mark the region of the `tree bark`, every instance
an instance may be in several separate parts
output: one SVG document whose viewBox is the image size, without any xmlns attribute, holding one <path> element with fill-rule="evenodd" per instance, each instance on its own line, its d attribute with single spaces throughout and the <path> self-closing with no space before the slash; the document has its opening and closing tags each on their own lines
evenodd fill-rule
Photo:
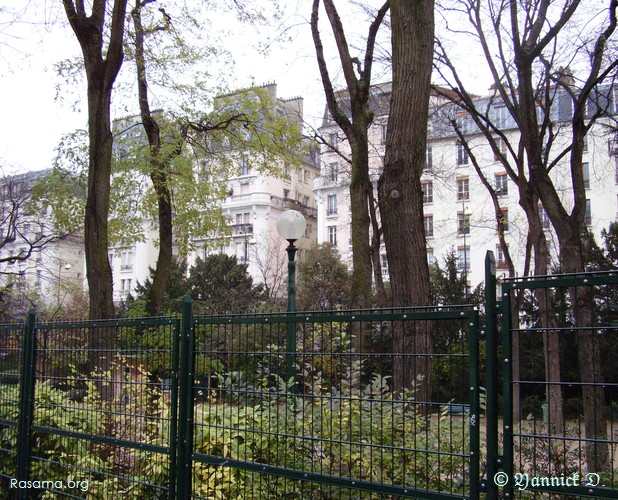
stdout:
<svg viewBox="0 0 618 500">
<path fill-rule="evenodd" d="M 389 121 L 387 130 L 385 164 L 378 185 L 379 204 L 389 268 L 393 306 L 414 306 L 429 305 L 431 301 L 423 213 L 423 200 L 421 178 L 426 156 L 427 126 L 433 56 L 434 24 L 434 1 L 414 2 L 396 0 L 391 3 L 393 79 Z M 428 402 L 431 398 L 431 364 L 432 338 L 430 325 L 421 322 L 400 324 L 394 331 L 393 348 L 395 356 L 393 370 L 393 390 L 398 391 L 416 384 L 416 400 Z M 409 354 L 414 354 L 411 362 L 406 360 Z"/>
</svg>

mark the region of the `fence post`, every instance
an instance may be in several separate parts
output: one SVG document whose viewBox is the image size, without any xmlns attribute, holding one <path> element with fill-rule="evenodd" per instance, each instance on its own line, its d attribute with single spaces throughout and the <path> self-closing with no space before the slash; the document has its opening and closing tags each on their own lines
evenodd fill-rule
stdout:
<svg viewBox="0 0 618 500">
<path fill-rule="evenodd" d="M 30 470 L 31 436 L 31 430 L 33 421 L 35 384 L 35 360 L 36 342 L 35 313 L 34 309 L 30 309 L 27 318 L 22 345 L 22 352 L 20 380 L 20 392 L 17 449 L 17 463 L 16 478 L 18 482 L 29 480 Z M 28 489 L 17 489 L 17 498 L 26 498 Z"/>
<path fill-rule="evenodd" d="M 179 386 L 179 352 L 182 335 L 182 322 L 175 318 L 173 328 L 172 351 L 171 367 L 170 410 L 170 427 L 169 431 L 170 453 L 169 493 L 168 496 L 169 500 L 176 500 L 176 495 L 178 455 L 179 436 L 178 429 L 178 408 Z"/>
<path fill-rule="evenodd" d="M 503 445 L 503 470 L 507 475 L 506 477 L 508 481 L 503 490 L 503 494 L 504 498 L 513 498 L 513 413 L 513 338 L 511 328 L 511 293 L 510 288 L 503 287 L 501 300 L 502 308 L 502 351 L 504 359 L 503 368 L 503 435 L 502 439 Z"/>
<path fill-rule="evenodd" d="M 494 500 L 498 498 L 498 488 L 495 481 L 495 476 L 497 472 L 500 458 L 498 454 L 498 382 L 497 337 L 497 312 L 496 289 L 496 271 L 495 258 L 492 251 L 487 251 L 485 262 L 485 324 L 486 346 L 486 417 L 487 475 L 485 482 L 488 500 Z"/>
<path fill-rule="evenodd" d="M 190 296 L 185 296 L 183 300 L 181 326 L 180 361 L 179 402 L 178 454 L 177 491 L 177 499 L 184 500 L 191 498 L 192 492 L 192 463 L 193 427 L 193 399 L 194 357 L 194 341 L 192 315 L 192 305 Z"/>
</svg>

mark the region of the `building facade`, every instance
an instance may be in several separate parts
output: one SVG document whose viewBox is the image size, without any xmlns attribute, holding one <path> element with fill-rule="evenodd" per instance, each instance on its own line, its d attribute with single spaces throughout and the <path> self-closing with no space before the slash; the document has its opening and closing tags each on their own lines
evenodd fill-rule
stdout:
<svg viewBox="0 0 618 500">
<path fill-rule="evenodd" d="M 196 183 L 224 183 L 227 196 L 220 203 L 220 208 L 226 221 L 224 230 L 211 232 L 206 235 L 189 234 L 189 246 L 178 242 L 176 251 L 183 247 L 189 249 L 187 259 L 189 267 L 199 258 L 204 258 L 211 253 L 223 253 L 236 257 L 239 263 L 247 264 L 249 273 L 256 284 L 263 284 L 271 294 L 279 294 L 287 271 L 286 244 L 277 234 L 276 223 L 280 214 L 289 209 L 300 211 L 307 220 L 307 232 L 297 243 L 298 250 L 297 259 L 302 260 L 307 250 L 316 239 L 317 217 L 312 183 L 319 173 L 316 148 L 307 147 L 297 166 L 290 166 L 282 159 L 272 158 L 272 164 L 265 168 L 252 160 L 250 151 L 243 151 L 242 134 L 247 134 L 247 141 L 253 124 L 248 124 L 247 128 L 230 133 L 237 136 L 236 142 L 219 137 L 205 142 L 211 151 L 205 152 L 203 147 L 190 150 L 194 159 L 194 178 Z M 119 243 L 108 251 L 114 282 L 114 301 L 121 302 L 134 292 L 137 283 L 143 283 L 150 275 L 149 268 L 155 268 L 158 254 L 158 233 L 150 218 L 144 217 L 142 223 L 142 237 L 128 244 Z M 273 108 L 268 114 L 283 119 L 301 135 L 303 120 L 303 98 L 283 99 L 277 96 L 277 87 L 274 83 L 243 91 L 243 96 L 236 101 L 234 93 L 215 100 L 215 115 L 224 105 L 233 108 L 240 120 L 244 119 L 243 103 L 252 106 L 251 93 L 262 96 Z M 138 117 L 130 117 L 116 122 L 115 129 L 126 131 L 126 141 L 118 140 L 115 146 L 117 154 L 129 154 L 130 145 L 123 150 L 123 144 L 147 143 Z M 204 213 L 204 221 L 210 216 Z"/>
<path fill-rule="evenodd" d="M 487 250 L 492 250 L 496 256 L 499 275 L 506 272 L 506 265 L 499 241 L 496 214 L 492 200 L 473 164 L 473 156 L 487 181 L 495 191 L 500 204 L 506 241 L 517 272 L 523 272 L 527 227 L 526 217 L 519 205 L 518 191 L 498 156 L 467 114 L 435 94 L 431 96 L 425 169 L 422 174 L 424 223 L 428 263 L 442 262 L 447 253 L 454 252 L 458 260 L 458 267 L 473 288 L 484 280 L 484 258 Z M 618 112 L 616 89 L 603 89 L 601 117 L 593 124 L 586 136 L 583 168 L 586 190 L 586 223 L 599 242 L 601 231 L 618 218 L 618 146 L 615 134 L 609 132 Z M 343 134 L 326 111 L 320 133 L 327 143 L 320 149 L 320 175 L 315 184 L 318 213 L 318 243 L 328 242 L 336 246 L 344 261 L 351 265 L 349 182 L 349 163 L 340 157 L 349 155 L 350 150 Z M 375 117 L 369 130 L 370 152 L 370 173 L 375 187 L 383 165 L 390 84 L 374 86 L 370 105 Z M 506 153 L 506 144 L 518 144 L 519 134 L 513 119 L 499 100 L 479 96 L 477 106 L 488 111 L 489 115 L 508 141 L 497 140 L 502 153 Z M 568 99 L 558 96 L 553 118 L 557 132 L 552 151 L 562 151 L 571 138 L 566 121 L 570 111 Z M 571 177 L 568 157 L 557 161 L 550 174 L 567 210 L 572 207 Z M 550 246 L 553 262 L 557 263 L 557 241 L 549 219 L 540 204 L 539 213 Z M 386 253 L 382 248 L 382 274 L 388 278 Z M 456 122 L 465 135 L 465 141 L 459 140 L 452 125 Z"/>
<path fill-rule="evenodd" d="M 247 264 L 249 273 L 256 284 L 263 284 L 271 295 L 278 296 L 285 292 L 285 278 L 287 274 L 287 256 L 285 249 L 288 243 L 280 238 L 276 229 L 277 220 L 284 211 L 292 209 L 304 214 L 307 224 L 306 234 L 295 243 L 298 248 L 297 260 L 302 262 L 307 251 L 316 240 L 317 222 L 317 213 L 313 188 L 315 178 L 319 175 L 317 149 L 308 143 L 299 166 L 291 167 L 282 160 L 275 168 L 261 171 L 245 161 L 235 170 L 240 174 L 227 179 L 228 195 L 222 203 L 222 210 L 229 224 L 227 233 L 215 234 L 210 237 L 194 240 L 195 251 L 190 255 L 189 264 L 193 263 L 199 257 L 203 258 L 212 253 L 223 253 L 236 257 L 238 262 Z M 269 84 L 258 88 L 271 97 L 277 115 L 285 118 L 302 132 L 303 118 L 303 98 L 282 99 L 278 97 L 276 84 Z"/>
<path fill-rule="evenodd" d="M 23 314 L 35 304 L 42 304 L 53 314 L 53 309 L 58 309 L 77 292 L 83 291 L 85 266 L 82 234 L 59 234 L 52 221 L 51 208 L 31 204 L 32 190 L 35 184 L 49 174 L 50 169 L 3 177 L 0 181 L 0 288 L 2 299 L 11 313 Z"/>
</svg>

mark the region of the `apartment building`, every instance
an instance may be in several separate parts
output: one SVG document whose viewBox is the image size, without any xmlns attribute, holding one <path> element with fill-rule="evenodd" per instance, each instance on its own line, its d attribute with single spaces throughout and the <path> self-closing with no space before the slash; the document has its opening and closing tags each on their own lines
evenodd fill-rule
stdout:
<svg viewBox="0 0 618 500">
<path fill-rule="evenodd" d="M 49 174 L 50 169 L 3 177 L 0 181 L 0 287 L 4 300 L 10 303 L 10 308 L 13 313 L 23 313 L 36 302 L 51 307 L 59 307 L 74 291 L 83 289 L 85 268 L 83 248 L 83 236 L 79 234 L 59 234 L 53 224 L 49 207 L 41 208 L 31 203 L 31 192 L 35 183 Z"/>
<path fill-rule="evenodd" d="M 316 148 L 308 147 L 297 167 L 293 167 L 283 160 L 273 159 L 274 164 L 261 169 L 252 161 L 251 153 L 242 150 L 242 141 L 232 144 L 223 138 L 219 143 L 215 139 L 208 144 L 211 155 L 198 147 L 191 151 L 194 161 L 195 183 L 225 182 L 227 197 L 220 202 L 227 226 L 221 231 L 199 236 L 192 233 L 187 258 L 190 267 L 198 257 L 203 258 L 212 253 L 223 253 L 237 257 L 238 262 L 248 264 L 248 271 L 255 283 L 264 283 L 273 292 L 280 288 L 282 276 L 287 272 L 286 242 L 282 241 L 276 230 L 276 223 L 280 214 L 285 210 L 294 209 L 303 213 L 307 221 L 307 232 L 297 243 L 298 250 L 297 259 L 302 260 L 307 250 L 316 239 L 317 216 L 313 188 L 314 179 L 319 175 Z M 108 251 L 114 279 L 114 301 L 123 301 L 134 291 L 137 283 L 143 283 L 149 276 L 149 268 L 156 266 L 158 233 L 149 217 L 144 216 L 141 224 L 143 237 L 128 244 L 120 242 Z M 235 101 L 235 93 L 215 99 L 215 111 L 222 106 L 237 106 L 239 117 L 243 112 L 241 103 L 250 101 L 252 92 L 266 97 L 266 102 L 272 103 L 271 114 L 284 119 L 301 133 L 303 121 L 303 100 L 300 96 L 286 99 L 277 96 L 277 84 L 271 83 L 243 91 L 243 98 Z M 128 117 L 115 123 L 115 131 L 125 130 L 127 141 L 119 140 L 115 146 L 117 154 L 125 154 L 123 143 L 147 143 L 137 117 Z M 218 168 L 224 161 L 226 168 Z M 249 134 L 249 129 L 239 132 Z M 144 179 L 146 186 L 151 181 Z"/>
<path fill-rule="evenodd" d="M 458 265 L 472 287 L 483 281 L 486 250 L 492 250 L 497 258 L 498 275 L 506 271 L 504 256 L 499 243 L 494 206 L 486 188 L 474 169 L 470 151 L 476 158 L 485 177 L 494 189 L 499 199 L 505 225 L 505 236 L 517 273 L 523 270 L 527 225 L 525 216 L 519 205 L 518 191 L 486 139 L 477 129 L 470 117 L 435 94 L 431 96 L 425 169 L 422 176 L 428 263 L 442 260 L 448 252 L 454 251 L 458 258 Z M 601 231 L 618 218 L 618 143 L 614 134 L 608 131 L 618 112 L 618 89 L 602 88 L 595 110 L 603 106 L 603 116 L 592 126 L 586 137 L 583 168 L 586 187 L 586 221 L 591 232 L 600 240 Z M 351 264 L 349 181 L 349 164 L 339 154 L 349 155 L 350 150 L 344 136 L 326 110 L 320 132 L 330 145 L 320 149 L 320 176 L 315 183 L 318 218 L 318 242 L 329 242 L 336 246 L 345 261 Z M 370 105 L 375 117 L 369 132 L 371 177 L 376 185 L 383 164 L 390 85 L 384 84 L 373 87 Z M 519 133 L 505 106 L 497 99 L 478 97 L 478 107 L 489 110 L 490 115 L 511 144 L 517 144 Z M 564 144 L 570 140 L 570 132 L 564 121 L 570 112 L 568 95 L 557 97 L 554 120 L 559 133 L 553 150 L 560 150 L 560 141 Z M 557 162 L 551 174 L 567 208 L 571 207 L 569 161 L 565 159 Z M 557 243 L 550 221 L 540 204 L 539 212 L 552 252 L 553 262 L 557 257 Z M 466 148 L 458 139 L 450 123 L 456 121 L 465 135 Z M 382 250 L 382 274 L 388 278 L 386 252 Z M 507 143 L 499 141 L 499 148 L 504 149 Z"/>
<path fill-rule="evenodd" d="M 276 222 L 283 211 L 293 209 L 302 212 L 307 222 L 307 228 L 304 236 L 295 243 L 298 248 L 297 260 L 302 261 L 306 252 L 316 240 L 317 214 L 313 189 L 314 181 L 319 174 L 317 149 L 309 144 L 298 167 L 292 167 L 284 162 L 274 165 L 279 172 L 261 171 L 243 160 L 236 171 L 240 174 L 227 179 L 228 195 L 222 203 L 222 210 L 230 225 L 228 233 L 215 234 L 194 241 L 195 251 L 191 254 L 189 262 L 194 262 L 197 257 L 203 258 L 211 253 L 223 253 L 236 257 L 239 262 L 247 264 L 249 273 L 255 282 L 264 284 L 275 294 L 283 292 L 282 279 L 287 271 L 287 257 L 285 250 L 287 243 L 280 238 L 276 229 Z M 259 91 L 268 93 L 274 105 L 276 114 L 285 118 L 302 132 L 303 116 L 303 97 L 287 99 L 278 97 L 276 84 L 272 83 L 259 87 Z"/>
</svg>

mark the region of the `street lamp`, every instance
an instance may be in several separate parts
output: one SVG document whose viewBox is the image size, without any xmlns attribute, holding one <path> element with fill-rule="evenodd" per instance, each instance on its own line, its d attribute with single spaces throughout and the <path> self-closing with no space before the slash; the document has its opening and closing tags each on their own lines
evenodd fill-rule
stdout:
<svg viewBox="0 0 618 500">
<path fill-rule="evenodd" d="M 288 300 L 287 309 L 288 313 L 296 313 L 295 257 L 297 249 L 294 244 L 297 239 L 304 235 L 306 228 L 306 221 L 304 217 L 300 212 L 293 210 L 287 210 L 281 214 L 277 223 L 277 231 L 282 238 L 288 241 L 289 245 L 286 249 L 288 256 L 288 286 L 287 290 Z M 289 322 L 287 328 L 286 383 L 296 379 L 296 323 Z"/>
</svg>

